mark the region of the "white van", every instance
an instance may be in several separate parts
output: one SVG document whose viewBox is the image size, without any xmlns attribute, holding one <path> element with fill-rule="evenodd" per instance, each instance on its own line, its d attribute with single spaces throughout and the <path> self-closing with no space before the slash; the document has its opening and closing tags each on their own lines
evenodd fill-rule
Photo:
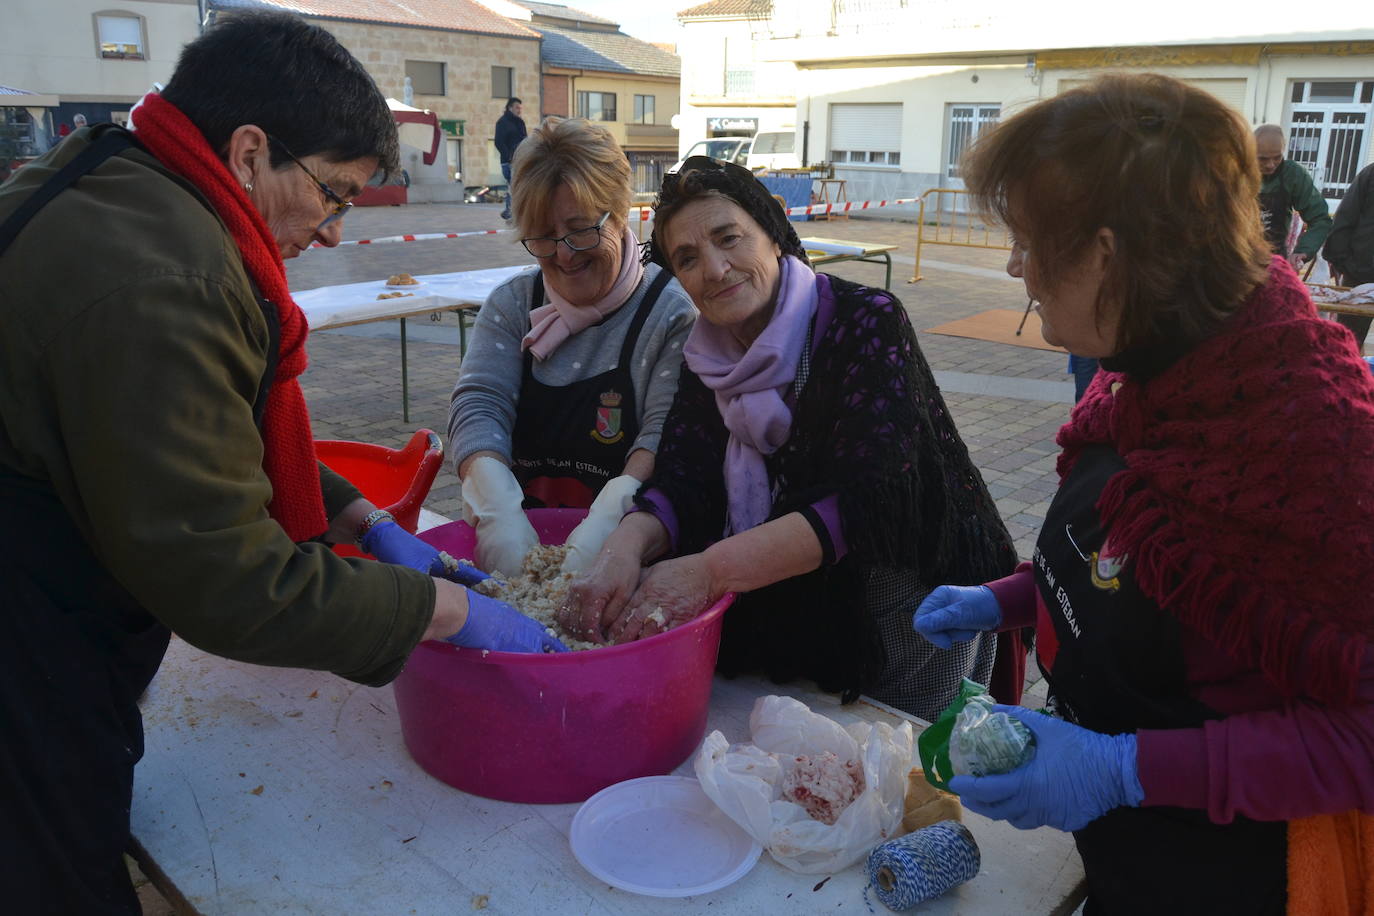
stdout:
<svg viewBox="0 0 1374 916">
<path fill-rule="evenodd" d="M 677 173 L 687 158 L 702 155 L 727 162 L 744 165 L 750 149 L 751 137 L 726 137 L 698 141 L 687 151 L 686 155 L 669 169 L 669 173 Z"/>
<path fill-rule="evenodd" d="M 746 166 L 751 169 L 765 169 L 800 168 L 801 162 L 795 150 L 796 136 L 794 127 L 778 130 L 760 131 L 755 136 L 745 162 Z"/>
</svg>

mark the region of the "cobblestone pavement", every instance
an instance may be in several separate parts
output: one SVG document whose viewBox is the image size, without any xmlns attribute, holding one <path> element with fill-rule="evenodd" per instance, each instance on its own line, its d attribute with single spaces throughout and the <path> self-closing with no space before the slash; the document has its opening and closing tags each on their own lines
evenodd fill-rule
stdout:
<svg viewBox="0 0 1374 916">
<path fill-rule="evenodd" d="M 1005 252 L 933 246 L 922 252 L 922 281 L 908 285 L 914 266 L 915 223 L 889 219 L 855 218 L 797 225 L 798 234 L 895 245 L 892 291 L 903 301 L 962 436 L 981 471 L 1023 558 L 1028 557 L 1056 486 L 1054 434 L 1067 418 L 1074 389 L 1060 353 L 920 332 L 940 324 L 992 308 L 1023 309 L 1026 301 L 1022 285 L 1004 273 Z M 399 323 L 383 322 L 315 334 L 309 341 L 311 367 L 302 378 L 316 437 L 357 440 L 400 447 L 418 427 L 446 433 L 448 399 L 459 368 L 456 316 L 446 312 L 438 322 L 408 321 L 410 422 L 402 422 Z M 292 290 L 378 279 L 397 272 L 424 274 L 528 263 L 528 257 L 510 232 L 501 235 L 313 250 L 287 263 Z M 353 209 L 347 218 L 344 239 L 503 228 L 498 205 L 435 204 Z M 445 516 L 457 516 L 461 489 L 452 468 L 442 470 L 426 504 Z M 883 280 L 883 266 L 843 262 L 825 267 L 825 271 L 856 282 L 879 286 Z M 149 883 L 139 887 L 147 916 L 163 916 L 174 912 Z M 1042 706 L 1046 685 L 1032 661 L 1023 702 Z"/>
</svg>

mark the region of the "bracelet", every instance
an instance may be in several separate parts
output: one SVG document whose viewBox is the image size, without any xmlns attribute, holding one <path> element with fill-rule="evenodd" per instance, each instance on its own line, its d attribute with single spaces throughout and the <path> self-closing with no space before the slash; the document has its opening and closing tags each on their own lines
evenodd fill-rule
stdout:
<svg viewBox="0 0 1374 916">
<path fill-rule="evenodd" d="M 395 522 L 395 517 L 388 511 L 384 509 L 376 509 L 365 516 L 355 532 L 355 543 L 362 548 L 364 538 L 369 531 L 379 523 L 385 521 Z"/>
</svg>

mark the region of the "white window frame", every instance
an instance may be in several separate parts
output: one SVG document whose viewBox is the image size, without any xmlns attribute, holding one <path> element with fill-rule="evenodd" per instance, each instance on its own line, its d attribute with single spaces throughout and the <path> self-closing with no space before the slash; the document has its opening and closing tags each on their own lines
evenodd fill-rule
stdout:
<svg viewBox="0 0 1374 916">
<path fill-rule="evenodd" d="M 946 102 L 945 123 L 944 166 L 942 170 L 947 183 L 957 187 L 963 186 L 959 160 L 970 145 L 985 131 L 995 126 L 1000 121 L 1001 103 Z"/>
<path fill-rule="evenodd" d="M 1325 199 L 1336 200 L 1342 199 L 1359 170 L 1371 160 L 1370 145 L 1374 140 L 1374 78 L 1352 79 L 1310 79 L 1290 81 L 1283 125 L 1288 138 L 1287 156 L 1308 170 Z M 1353 89 L 1350 99 L 1343 101 L 1333 96 L 1312 101 L 1313 84 L 1352 83 Z M 1343 173 L 1329 174 L 1333 163 L 1343 167 Z"/>
<path fill-rule="evenodd" d="M 631 123 L 649 125 L 656 125 L 656 95 L 634 94 L 633 99 L 633 119 Z"/>
<path fill-rule="evenodd" d="M 856 144 L 846 143 L 838 147 L 835 134 L 836 106 L 853 107 L 865 106 L 870 103 L 831 103 L 831 144 L 829 152 L 831 164 L 849 169 L 888 170 L 901 169 L 900 138 L 901 134 L 900 115 L 904 108 L 903 103 L 883 102 L 871 103 L 873 107 L 896 108 L 898 115 L 896 135 L 888 143 L 872 142 L 861 148 L 856 148 Z"/>
<path fill-rule="evenodd" d="M 577 117 L 602 122 L 616 122 L 618 117 L 618 103 L 617 94 L 613 92 L 590 90 L 578 90 L 575 101 Z M 594 95 L 598 96 L 598 107 L 599 117 L 592 117 L 591 101 L 590 97 Z M 608 96 L 611 100 L 608 117 L 605 101 Z"/>
<path fill-rule="evenodd" d="M 125 10 L 102 10 L 91 14 L 96 56 L 103 60 L 148 60 L 149 56 L 146 21 L 142 15 Z M 137 29 L 137 43 L 132 45 L 128 42 L 106 42 L 102 33 L 102 20 L 121 20 L 125 30 L 132 26 Z M 127 50 L 132 46 L 134 51 Z"/>
</svg>

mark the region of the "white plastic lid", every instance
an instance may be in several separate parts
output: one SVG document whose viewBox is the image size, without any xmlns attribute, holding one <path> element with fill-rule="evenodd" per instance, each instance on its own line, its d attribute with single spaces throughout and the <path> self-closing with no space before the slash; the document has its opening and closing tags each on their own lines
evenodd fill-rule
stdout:
<svg viewBox="0 0 1374 916">
<path fill-rule="evenodd" d="M 762 848 L 706 796 L 695 779 L 675 776 L 657 776 L 628 780 L 605 788 L 582 804 L 571 823 L 570 841 L 574 855 L 591 874 L 611 885 L 638 894 L 661 897 L 680 897 L 712 892 L 732 883 L 753 869 Z"/>
</svg>

